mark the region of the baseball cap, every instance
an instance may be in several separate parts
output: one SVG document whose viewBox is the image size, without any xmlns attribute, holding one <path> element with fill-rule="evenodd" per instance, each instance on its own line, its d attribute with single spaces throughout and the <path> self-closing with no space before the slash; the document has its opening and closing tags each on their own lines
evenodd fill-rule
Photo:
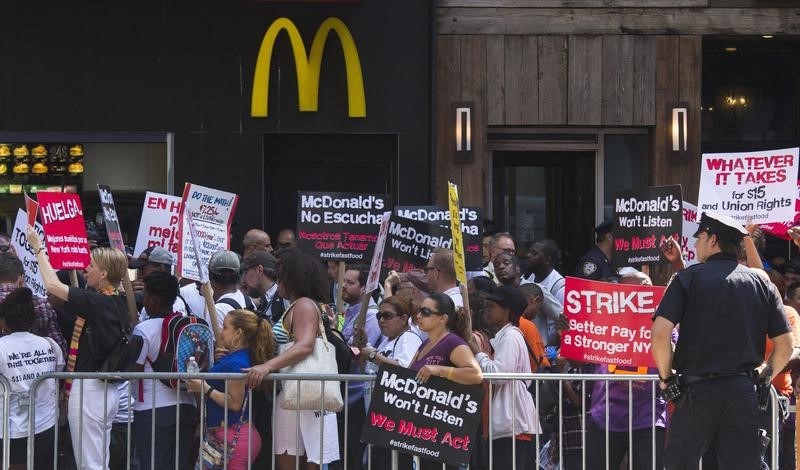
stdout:
<svg viewBox="0 0 800 470">
<path fill-rule="evenodd" d="M 594 230 L 595 234 L 598 236 L 608 233 L 611 233 L 613 229 L 613 222 L 609 220 L 606 220 L 598 225 Z"/>
<path fill-rule="evenodd" d="M 130 269 L 137 269 L 142 267 L 149 263 L 165 264 L 171 266 L 173 263 L 173 257 L 167 250 L 159 246 L 151 246 L 146 249 L 140 254 L 138 258 L 130 261 L 129 266 Z"/>
<path fill-rule="evenodd" d="M 496 303 L 502 307 L 510 310 L 512 317 L 514 316 L 518 317 L 528 307 L 528 302 L 525 295 L 517 287 L 502 285 L 496 288 L 490 293 L 487 296 L 487 300 L 490 300 Z"/>
<path fill-rule="evenodd" d="M 741 223 L 729 216 L 711 211 L 707 211 L 702 213 L 698 229 L 693 236 L 697 237 L 704 231 L 710 234 L 716 235 L 720 238 L 735 242 L 741 241 L 743 237 L 747 235 L 747 232 Z"/>
<path fill-rule="evenodd" d="M 266 269 L 276 270 L 277 259 L 267 251 L 261 250 L 257 250 L 245 258 L 241 263 L 240 270 L 244 271 L 259 265 Z"/>
<path fill-rule="evenodd" d="M 240 270 L 240 265 L 239 256 L 234 252 L 227 250 L 223 250 L 213 254 L 210 259 L 208 269 L 210 273 L 219 274 L 224 270 L 231 270 L 238 273 Z"/>
</svg>

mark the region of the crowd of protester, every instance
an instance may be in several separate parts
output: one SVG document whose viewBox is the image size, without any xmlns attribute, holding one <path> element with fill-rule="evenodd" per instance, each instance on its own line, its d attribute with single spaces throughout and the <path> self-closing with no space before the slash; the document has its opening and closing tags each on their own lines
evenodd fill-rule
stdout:
<svg viewBox="0 0 800 470">
<path fill-rule="evenodd" d="M 482 384 L 487 391 L 471 461 L 472 468 L 488 468 L 490 444 L 494 468 L 550 468 L 651 468 L 653 460 L 660 469 L 668 417 L 667 406 L 652 382 L 574 381 L 557 382 L 516 380 L 493 381 L 490 394 L 483 373 L 643 374 L 654 370 L 582 363 L 559 356 L 560 337 L 568 327 L 563 312 L 565 284 L 557 242 L 538 239 L 523 250 L 508 232 L 486 234 L 484 242 L 484 270 L 469 273 L 469 299 L 465 299 L 456 279 L 452 250 L 436 249 L 425 269 L 404 273 L 390 272 L 379 292 L 368 298 L 364 323 L 358 323 L 369 267 L 348 264 L 340 287 L 337 262 L 325 265 L 296 248 L 292 230 L 282 230 L 274 249 L 268 233 L 254 228 L 245 234 L 241 254 L 226 250 L 212 255 L 208 268 L 216 319 L 220 327 L 212 372 L 247 372 L 244 380 L 188 380 L 188 390 L 176 390 L 157 380 L 137 380 L 130 384 L 91 380 L 60 384 L 50 380 L 36 390 L 35 468 L 50 468 L 57 450 L 60 468 L 196 468 L 200 433 L 210 433 L 230 447 L 229 469 L 268 468 L 274 456 L 277 468 L 289 470 L 299 457 L 304 468 L 342 468 L 346 454 L 348 470 L 368 467 L 368 451 L 359 438 L 366 416 L 365 383 L 348 382 L 346 433 L 343 412 L 295 411 L 272 405 L 273 385 L 268 376 L 311 355 L 321 319 L 352 348 L 351 373 L 360 373 L 366 361 L 410 368 L 422 383 L 435 375 L 460 384 Z M 0 366 L 0 372 L 12 381 L 9 428 L 12 468 L 25 468 L 28 409 L 21 404 L 36 376 L 53 371 L 99 372 L 115 341 L 112 333 L 129 327 L 143 342 L 133 371 L 151 372 L 161 346 L 163 318 L 178 312 L 213 322 L 200 284 L 177 279 L 171 272 L 174 257 L 161 247 L 150 248 L 133 260 L 112 248 L 96 248 L 77 286 L 51 267 L 38 235 L 32 230 L 27 234 L 48 292 L 48 299 L 36 299 L 23 284 L 23 266 L 11 249 L 0 253 L 0 318 L 4 322 L 0 350 L 7 358 L 40 355 L 48 358 L 22 370 Z M 569 275 L 628 284 L 650 284 L 650 278 L 638 270 L 611 267 L 611 227 L 604 223 L 596 229 L 596 244 Z M 762 261 L 757 228 L 749 227 L 756 242 L 743 253 L 743 262 L 763 270 L 781 292 L 792 329 L 798 327 L 796 308 L 800 307 L 800 270 L 781 260 Z M 794 468 L 794 419 L 781 419 L 781 462 L 773 468 Z M 138 274 L 132 284 L 138 311 L 130 316 L 119 283 L 131 268 Z M 774 386 L 784 401 L 794 403 L 794 378 L 790 367 Z M 372 466 L 389 468 L 390 452 L 372 448 Z M 683 263 L 673 245 L 664 251 L 677 270 Z M 55 422 L 57 405 L 66 410 L 66 423 Z M 411 468 L 411 458 L 401 453 L 398 468 Z M 421 468 L 440 468 L 442 464 L 421 460 Z M 343 311 L 336 311 L 336 292 L 344 300 Z M 208 430 L 198 429 L 202 412 Z M 60 436 L 58 449 L 53 448 L 56 432 Z M 198 410 L 202 395 L 205 410 Z"/>
</svg>

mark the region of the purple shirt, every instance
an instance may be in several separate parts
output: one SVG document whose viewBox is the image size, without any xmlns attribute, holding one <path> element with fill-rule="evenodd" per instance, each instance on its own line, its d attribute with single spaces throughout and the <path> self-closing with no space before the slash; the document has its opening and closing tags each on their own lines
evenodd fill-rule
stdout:
<svg viewBox="0 0 800 470">
<path fill-rule="evenodd" d="M 656 427 L 666 427 L 666 403 L 662 396 L 657 383 L 649 381 L 620 382 L 616 381 L 595 381 L 593 387 L 590 412 L 593 420 L 600 430 L 605 430 L 606 384 L 608 382 L 609 431 L 616 432 L 628 432 L 629 392 L 629 382 L 630 384 L 633 402 L 632 409 L 633 418 L 632 423 L 634 430 L 652 427 L 652 411 L 653 391 L 655 386 L 656 408 Z M 608 369 L 608 365 L 597 365 L 594 373 L 603 374 L 611 374 Z M 657 373 L 657 369 L 651 367 L 647 372 L 652 374 Z"/>
<path fill-rule="evenodd" d="M 467 344 L 461 337 L 449 332 L 424 356 L 419 356 L 416 361 L 408 367 L 416 372 L 426 365 L 431 365 L 454 366 L 450 360 L 450 354 L 458 346 Z M 431 339 L 427 339 L 419 346 L 419 351 L 423 350 Z"/>
</svg>

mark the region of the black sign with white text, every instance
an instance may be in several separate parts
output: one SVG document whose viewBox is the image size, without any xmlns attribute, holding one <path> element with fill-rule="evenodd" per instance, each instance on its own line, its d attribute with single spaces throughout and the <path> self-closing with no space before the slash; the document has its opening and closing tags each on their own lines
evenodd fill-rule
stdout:
<svg viewBox="0 0 800 470">
<path fill-rule="evenodd" d="M 617 267 L 645 264 L 655 264 L 668 262 L 661 256 L 660 245 L 665 239 L 671 236 L 676 240 L 681 240 L 682 230 L 682 194 L 680 185 L 648 187 L 635 190 L 622 191 L 615 194 L 613 225 L 614 249 L 612 264 Z"/>
</svg>

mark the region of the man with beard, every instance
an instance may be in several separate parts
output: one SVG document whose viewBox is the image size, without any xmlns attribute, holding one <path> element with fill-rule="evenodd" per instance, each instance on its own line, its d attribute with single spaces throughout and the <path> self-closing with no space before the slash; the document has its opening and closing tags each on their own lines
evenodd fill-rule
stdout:
<svg viewBox="0 0 800 470">
<path fill-rule="evenodd" d="M 241 275 L 241 290 L 247 295 L 253 299 L 259 313 L 263 315 L 274 323 L 280 319 L 287 307 L 285 301 L 278 296 L 277 289 L 276 258 L 268 252 L 262 250 L 254 252 L 243 260 L 240 271 Z"/>
</svg>

